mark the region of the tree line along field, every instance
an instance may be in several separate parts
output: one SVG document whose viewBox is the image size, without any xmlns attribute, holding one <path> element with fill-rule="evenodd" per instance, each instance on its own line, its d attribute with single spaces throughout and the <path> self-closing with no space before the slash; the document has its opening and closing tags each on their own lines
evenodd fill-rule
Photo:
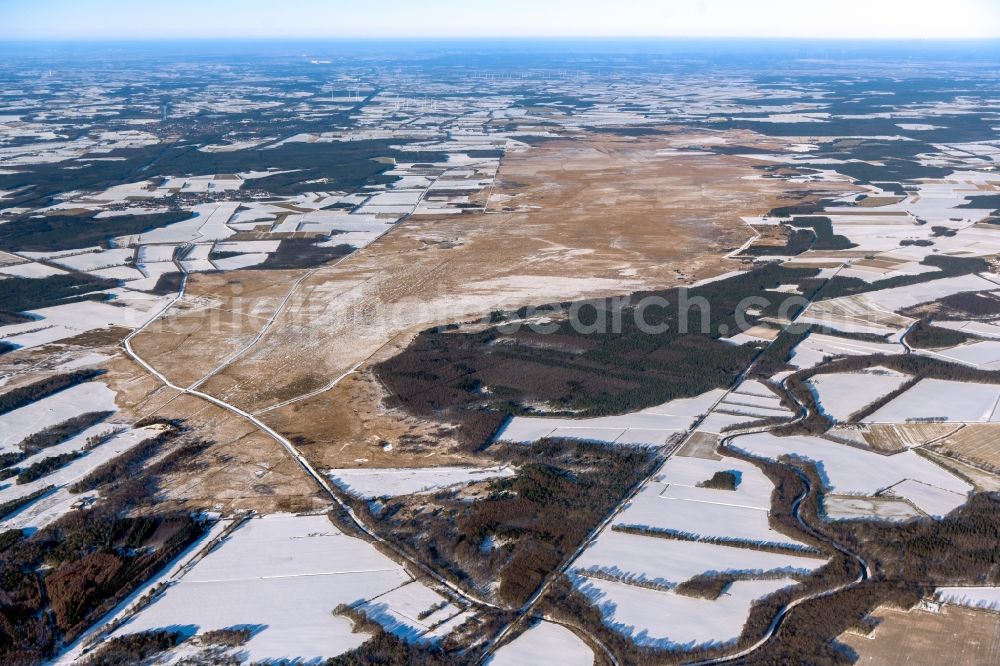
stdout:
<svg viewBox="0 0 1000 666">
<path fill-rule="evenodd" d="M 649 473 L 655 457 L 648 449 L 627 447 L 615 448 L 565 440 L 549 439 L 530 445 L 494 444 L 480 454 L 490 460 L 519 466 L 514 476 L 473 483 L 461 489 L 444 489 L 430 493 L 398 496 L 386 500 L 379 510 L 373 511 L 370 504 L 355 500 L 356 509 L 367 513 L 382 534 L 395 536 L 410 552 L 451 580 L 493 597 L 507 608 L 518 608 L 584 539 L 599 521 L 632 487 Z"/>
<path fill-rule="evenodd" d="M 37 217 L 27 216 L 11 219 L 0 225 L 0 249 L 15 251 L 47 252 L 95 246 L 106 246 L 109 239 L 118 236 L 138 234 L 189 218 L 191 214 L 184 211 L 175 211 L 164 213 L 153 213 L 146 215 L 125 215 L 106 218 L 95 218 L 93 213 L 87 215 L 53 214 Z"/>
<path fill-rule="evenodd" d="M 318 180 L 326 190 L 352 191 L 367 183 L 381 182 L 378 175 L 389 169 L 389 164 L 374 160 L 380 157 L 394 157 L 419 162 L 440 160 L 445 157 L 439 153 L 403 152 L 392 147 L 401 141 L 361 140 L 346 142 L 316 144 L 293 142 L 266 150 L 243 150 L 225 153 L 210 153 L 197 150 L 196 144 L 177 147 L 167 144 L 144 148 L 115 150 L 110 155 L 124 160 L 94 162 L 83 170 L 66 170 L 61 162 L 37 165 L 18 173 L 0 175 L 0 189 L 21 191 L 9 201 L 15 205 L 43 203 L 56 193 L 74 190 L 102 190 L 115 185 L 149 178 L 159 174 L 209 174 L 275 170 L 291 172 L 273 175 L 256 181 L 255 186 L 277 195 L 287 195 L 316 189 Z"/>
<path fill-rule="evenodd" d="M 491 425 L 499 426 L 497 415 L 532 413 L 531 405 L 545 404 L 547 413 L 583 417 L 623 413 L 705 393 L 712 389 L 729 387 L 760 350 L 752 345 L 734 345 L 718 340 L 723 334 L 738 331 L 739 315 L 751 321 L 778 314 L 779 298 L 753 316 L 735 312 L 741 300 L 782 284 L 799 283 L 814 289 L 815 269 L 791 269 L 770 265 L 691 289 L 684 294 L 677 290 L 632 294 L 631 304 L 651 295 L 662 299 L 665 304 L 647 307 L 640 314 L 645 324 L 666 326 L 666 332 L 651 334 L 642 328 L 634 305 L 626 305 L 616 314 L 606 300 L 586 305 L 565 303 L 542 309 L 558 323 L 555 332 L 541 333 L 522 327 L 514 333 L 505 332 L 501 322 L 525 317 L 527 311 L 494 314 L 495 324 L 477 332 L 466 332 L 458 325 L 424 331 L 401 353 L 377 365 L 374 370 L 391 393 L 390 402 L 422 417 L 457 419 L 466 424 L 486 424 L 471 429 L 466 442 L 476 446 Z M 576 330 L 566 314 L 578 309 L 583 325 L 605 318 L 609 330 Z M 680 331 L 685 299 L 704 299 L 711 307 L 687 309 L 689 332 Z M 613 317 L 621 321 L 620 331 L 613 330 L 610 324 Z"/>
<path fill-rule="evenodd" d="M 69 492 L 100 489 L 100 497 L 87 511 L 72 511 L 32 534 L 14 529 L 0 536 L 0 659 L 9 664 L 35 663 L 49 659 L 60 645 L 73 640 L 204 533 L 205 527 L 192 513 L 160 506 L 156 498 L 159 477 L 182 468 L 206 446 L 203 442 L 184 441 L 182 429 L 170 425 L 157 436 L 124 455 L 98 467 Z M 161 454 L 157 461 L 147 464 L 155 454 Z"/>
<path fill-rule="evenodd" d="M 85 300 L 103 301 L 108 299 L 108 295 L 100 292 L 118 286 L 118 281 L 78 272 L 70 272 L 63 275 L 54 275 L 43 278 L 31 278 L 11 277 L 3 280 L 4 289 L 0 293 L 0 324 L 19 323 L 31 320 L 21 312 Z"/>
<path fill-rule="evenodd" d="M 963 580 L 978 585 L 996 585 L 1000 580 L 997 546 L 1000 530 L 1000 507 L 994 494 L 977 492 L 968 503 L 940 521 L 922 520 L 894 523 L 871 521 L 827 522 L 822 517 L 822 479 L 811 464 L 788 459 L 778 462 L 752 458 L 726 451 L 760 465 L 775 485 L 770 520 L 801 540 L 814 545 L 831 558 L 830 563 L 802 579 L 798 589 L 785 589 L 756 603 L 735 646 L 670 650 L 638 645 L 605 624 L 603 616 L 566 577 L 559 578 L 542 599 L 541 609 L 549 616 L 579 627 L 597 637 L 622 663 L 668 665 L 721 657 L 731 651 L 754 644 L 766 631 L 780 608 L 799 597 L 847 585 L 845 589 L 798 605 L 785 615 L 774 638 L 738 662 L 757 665 L 807 663 L 819 666 L 848 666 L 854 663 L 853 653 L 844 649 L 837 639 L 848 631 L 870 632 L 873 628 L 871 614 L 881 607 L 908 609 L 939 586 Z M 872 569 L 872 575 L 857 583 L 860 570 L 857 560 L 828 546 L 831 539 L 864 559 Z M 812 532 L 804 532 L 793 511 L 793 501 L 806 492 L 798 513 Z"/>
</svg>

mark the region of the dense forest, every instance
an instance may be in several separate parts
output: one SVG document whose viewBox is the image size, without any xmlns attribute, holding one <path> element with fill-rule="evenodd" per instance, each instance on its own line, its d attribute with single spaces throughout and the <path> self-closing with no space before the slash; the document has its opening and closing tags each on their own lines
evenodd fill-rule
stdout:
<svg viewBox="0 0 1000 666">
<path fill-rule="evenodd" d="M 108 242 L 112 237 L 138 234 L 190 218 L 191 214 L 185 210 L 144 215 L 123 215 L 101 218 L 96 217 L 94 213 L 83 215 L 61 214 L 57 215 L 29 216 L 9 220 L 0 226 L 0 248 L 11 251 L 49 252 L 97 246 L 108 246 Z"/>
<path fill-rule="evenodd" d="M 370 515 L 380 530 L 405 543 L 408 550 L 447 577 L 478 590 L 488 590 L 492 581 L 500 581 L 494 593 L 498 601 L 511 608 L 522 605 L 612 508 L 651 471 L 655 460 L 652 451 L 640 448 L 616 448 L 565 440 L 544 440 L 532 445 L 492 445 L 485 453 L 494 461 L 519 465 L 515 476 L 480 482 L 463 491 L 447 490 L 430 495 L 406 496 L 386 499 L 380 512 Z M 467 493 L 478 489 L 475 500 L 470 502 Z"/>
<path fill-rule="evenodd" d="M 154 437 L 144 448 L 148 456 L 155 452 L 163 454 L 156 463 L 129 467 L 127 475 L 103 476 L 90 486 L 101 490 L 100 499 L 89 508 L 71 511 L 35 532 L 19 531 L 3 538 L 4 547 L 0 553 L 0 662 L 7 664 L 29 664 L 47 660 L 59 644 L 71 641 L 204 533 L 205 526 L 186 511 L 161 508 L 157 503 L 157 485 L 162 475 L 179 469 L 206 446 L 204 442 L 181 443 L 182 430 L 173 427 Z"/>
<path fill-rule="evenodd" d="M 753 310 L 746 299 L 759 296 L 782 284 L 802 284 L 808 291 L 817 288 L 815 269 L 789 269 L 770 264 L 739 275 L 691 289 L 635 293 L 624 303 L 614 300 L 555 304 L 538 309 L 553 320 L 552 330 L 540 332 L 518 324 L 530 311 L 492 313 L 494 325 L 469 332 L 455 325 L 424 331 L 401 353 L 375 367 L 377 374 L 392 394 L 391 403 L 428 418 L 453 420 L 464 424 L 469 442 L 474 445 L 493 432 L 479 424 L 500 425 L 496 415 L 533 413 L 532 405 L 545 403 L 547 413 L 592 416 L 629 412 L 729 386 L 760 351 L 755 345 L 734 345 L 718 339 L 766 316 L 779 315 L 783 299 L 775 297 L 758 302 L 760 310 Z"/>
</svg>

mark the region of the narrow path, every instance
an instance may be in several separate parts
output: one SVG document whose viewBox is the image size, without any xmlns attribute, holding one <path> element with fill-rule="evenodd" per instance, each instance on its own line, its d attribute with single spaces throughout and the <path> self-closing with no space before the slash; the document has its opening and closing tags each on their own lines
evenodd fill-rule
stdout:
<svg viewBox="0 0 1000 666">
<path fill-rule="evenodd" d="M 292 443 L 255 416 L 225 401 L 195 389 L 175 385 L 160 372 L 134 351 L 131 344 L 132 339 L 169 309 L 169 304 L 158 315 L 136 330 L 123 340 L 124 350 L 131 358 L 168 387 L 185 394 L 195 396 L 214 404 L 248 421 L 281 445 L 300 466 L 345 513 L 356 527 L 374 541 L 383 545 L 403 561 L 449 590 L 457 596 L 474 605 L 492 608 L 501 608 L 489 602 L 471 595 L 437 574 L 419 562 L 411 558 L 390 542 L 380 536 L 362 520 L 350 506 L 337 493 L 328 479 L 314 468 Z M 179 296 L 170 303 L 176 302 L 184 293 L 185 276 Z"/>
<path fill-rule="evenodd" d="M 195 396 L 245 419 L 282 446 L 299 465 L 344 512 L 356 528 L 394 554 L 398 560 L 406 564 L 473 606 L 504 610 L 499 606 L 473 595 L 447 580 L 420 562 L 412 558 L 392 543 L 379 535 L 360 518 L 349 504 L 342 499 L 328 479 L 314 468 L 294 444 L 262 421 L 258 417 L 227 402 L 196 389 L 205 381 L 254 347 L 281 313 L 303 281 L 319 269 L 309 271 L 294 282 L 292 287 L 263 329 L 256 335 L 254 339 L 192 386 L 184 387 L 175 384 L 133 349 L 132 340 L 161 318 L 185 296 L 189 275 L 180 262 L 175 262 L 181 270 L 182 278 L 178 293 L 154 315 L 123 339 L 122 346 L 127 355 L 166 386 L 183 394 Z M 409 216 L 407 215 L 394 225 L 387 225 L 387 229 L 374 240 L 380 238 L 403 223 Z M 346 373 L 332 382 L 331 386 L 344 377 Z M 353 253 L 337 262 L 343 261 L 358 253 Z"/>
</svg>

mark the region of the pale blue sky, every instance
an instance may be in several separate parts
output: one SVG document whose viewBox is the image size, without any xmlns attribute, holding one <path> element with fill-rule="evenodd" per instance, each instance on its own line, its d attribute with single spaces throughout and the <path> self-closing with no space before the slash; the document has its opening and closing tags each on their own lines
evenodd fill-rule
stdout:
<svg viewBox="0 0 1000 666">
<path fill-rule="evenodd" d="M 0 0 L 0 40 L 73 39 L 326 38 L 541 37 L 764 37 L 813 38 L 1000 38 L 1000 0 L 539 0 L 167 0 L 159 2 L 131 0 Z"/>
</svg>

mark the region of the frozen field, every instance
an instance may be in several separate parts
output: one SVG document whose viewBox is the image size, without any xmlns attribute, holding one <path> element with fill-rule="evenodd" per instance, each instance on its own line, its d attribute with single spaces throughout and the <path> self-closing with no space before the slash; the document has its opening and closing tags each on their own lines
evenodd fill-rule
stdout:
<svg viewBox="0 0 1000 666">
<path fill-rule="evenodd" d="M 26 262 L 24 263 L 5 266 L 0 266 L 0 275 L 5 275 L 13 277 L 34 278 L 45 278 L 53 275 L 64 274 L 66 271 L 44 264 L 36 262 Z"/>
<path fill-rule="evenodd" d="M 888 498 L 876 498 L 826 495 L 823 499 L 824 513 L 827 518 L 834 520 L 869 519 L 873 517 L 886 520 L 905 520 L 923 515 L 906 501 Z"/>
<path fill-rule="evenodd" d="M 117 248 L 95 252 L 87 252 L 64 256 L 52 261 L 67 268 L 84 272 L 109 267 L 122 265 L 134 257 L 134 250 L 127 248 Z"/>
<path fill-rule="evenodd" d="M 724 458 L 720 460 L 675 457 L 669 460 L 655 480 L 664 486 L 661 495 L 665 497 L 710 503 L 759 509 L 766 511 L 770 509 L 773 486 L 769 479 L 754 465 L 735 458 Z M 735 490 L 726 490 L 698 487 L 698 484 L 709 480 L 716 472 L 733 471 L 740 480 Z"/>
<path fill-rule="evenodd" d="M 985 322 L 965 320 L 960 320 L 956 321 L 935 321 L 934 325 L 940 327 L 965 332 L 977 336 L 995 339 L 1000 339 L 1000 323 L 994 322 Z"/>
<path fill-rule="evenodd" d="M 263 627 L 245 645 L 247 661 L 312 661 L 333 657 L 362 644 L 368 636 L 352 632 L 352 622 L 331 612 L 337 605 L 369 601 L 371 610 L 393 614 L 395 625 L 387 628 L 406 638 L 414 638 L 431 628 L 415 616 L 447 601 L 409 578 L 402 568 L 366 542 L 340 533 L 325 516 L 271 515 L 249 521 L 168 588 L 164 595 L 116 631 L 118 635 L 174 626 L 191 627 L 196 633 L 240 625 Z M 399 590 L 379 603 L 375 597 Z M 449 613 L 448 607 L 434 613 Z"/>
<path fill-rule="evenodd" d="M 1000 587 L 993 587 L 989 586 L 979 587 L 940 587 L 935 590 L 935 596 L 942 601 L 957 605 L 996 611 L 1000 611 Z"/>
<path fill-rule="evenodd" d="M 929 350 L 920 350 L 918 353 L 951 362 L 959 363 L 980 369 L 992 371 L 1000 369 L 1000 341 L 994 340 L 985 340 L 956 346 L 947 349 Z"/>
<path fill-rule="evenodd" d="M 806 381 L 817 396 L 817 401 L 821 409 L 836 421 L 845 422 L 851 415 L 878 399 L 900 387 L 909 379 L 908 375 L 884 368 L 873 368 L 868 370 L 852 373 L 818 374 Z"/>
<path fill-rule="evenodd" d="M 774 487 L 758 469 L 742 461 L 732 458 L 713 459 L 674 457 L 667 462 L 661 475 L 642 489 L 625 510 L 616 517 L 612 524 L 652 528 L 705 537 L 713 537 L 745 541 L 777 543 L 797 547 L 803 545 L 769 526 L 770 495 Z M 739 472 L 740 482 L 735 492 L 697 487 L 697 483 L 708 480 L 715 472 L 733 470 Z"/>
<path fill-rule="evenodd" d="M 578 580 L 578 586 L 600 609 L 608 625 L 643 645 L 692 648 L 703 646 L 730 643 L 740 636 L 753 602 L 797 582 L 787 577 L 771 580 L 736 581 L 717 600 L 708 600 L 598 579 Z"/>
<path fill-rule="evenodd" d="M 894 344 L 861 341 L 820 334 L 812 333 L 794 349 L 789 363 L 798 368 L 811 368 L 819 364 L 825 356 L 847 356 L 880 354 L 899 354 L 905 351 L 902 345 Z"/>
<path fill-rule="evenodd" d="M 967 500 L 967 492 L 960 492 L 956 490 L 946 490 L 929 483 L 908 478 L 891 487 L 885 494 L 904 498 L 931 516 L 943 516 L 962 505 Z"/>
<path fill-rule="evenodd" d="M 2 529 L 40 529 L 71 510 L 73 504 L 84 496 L 70 493 L 65 489 L 98 467 L 157 434 L 160 429 L 151 427 L 123 431 L 65 466 L 55 470 L 47 475 L 27 483 L 17 484 L 13 478 L 0 483 L 0 503 L 26 496 L 50 486 L 55 486 L 54 491 L 35 500 L 23 508 L 9 515 L 2 523 Z M 24 464 L 30 464 L 48 456 L 82 449 L 88 436 L 108 430 L 108 425 L 91 428 L 61 445 L 45 450 L 26 460 Z"/>
<path fill-rule="evenodd" d="M 907 391 L 866 418 L 867 423 L 904 423 L 910 421 L 929 421 L 983 423 L 1000 421 L 997 404 L 1000 399 L 1000 385 L 983 384 L 935 379 L 923 379 Z"/>
<path fill-rule="evenodd" d="M 784 454 L 814 461 L 829 491 L 844 495 L 872 496 L 891 488 L 894 495 L 907 499 L 929 515 L 943 515 L 963 504 L 972 486 L 909 449 L 888 457 L 816 437 L 802 436 L 776 437 L 768 432 L 739 437 L 733 441 L 733 446 L 754 455 L 777 459 Z M 920 482 L 918 486 L 903 481 Z"/>
<path fill-rule="evenodd" d="M 591 666 L 594 662 L 594 655 L 592 650 L 570 630 L 560 625 L 550 622 L 542 621 L 528 629 L 512 641 L 498 649 L 487 663 L 491 666 L 523 666 L 533 664 L 544 664 L 548 666 Z"/>
<path fill-rule="evenodd" d="M 359 497 L 370 498 L 402 495 L 420 492 L 443 487 L 500 477 L 508 477 L 514 475 L 514 470 L 506 466 L 500 467 L 442 467 L 403 469 L 328 469 L 327 474 L 334 483 L 345 490 Z"/>
<path fill-rule="evenodd" d="M 17 444 L 27 436 L 66 420 L 88 412 L 116 411 L 114 392 L 101 382 L 91 381 L 81 383 L 0 416 L 0 453 L 16 450 Z"/>
<path fill-rule="evenodd" d="M 6 341 L 25 348 L 29 348 L 75 336 L 85 332 L 113 326 L 119 326 L 131 328 L 139 326 L 156 313 L 169 300 L 170 296 L 158 296 L 117 288 L 106 292 L 115 297 L 109 302 L 80 301 L 28 311 L 37 320 L 0 327 L 0 335 Z"/>
<path fill-rule="evenodd" d="M 958 293 L 997 290 L 998 284 L 977 275 L 962 275 L 962 276 L 932 280 L 912 285 L 871 292 L 866 294 L 867 298 L 879 308 L 894 312 L 917 304 L 931 302 Z"/>
<path fill-rule="evenodd" d="M 635 580 L 655 582 L 662 585 L 676 585 L 708 572 L 757 573 L 770 572 L 807 573 L 823 565 L 827 561 L 816 557 L 795 555 L 691 541 L 668 539 L 609 530 L 605 530 L 591 546 L 573 563 L 576 571 L 594 570 Z"/>
<path fill-rule="evenodd" d="M 700 415 L 706 414 L 725 392 L 721 390 L 714 390 L 693 398 L 677 400 L 626 415 L 583 419 L 531 417 L 514 417 L 496 438 L 503 441 L 529 443 L 548 437 L 559 437 L 592 441 L 617 442 L 631 444 L 657 446 L 664 444 L 670 436 L 688 429 Z"/>
</svg>

